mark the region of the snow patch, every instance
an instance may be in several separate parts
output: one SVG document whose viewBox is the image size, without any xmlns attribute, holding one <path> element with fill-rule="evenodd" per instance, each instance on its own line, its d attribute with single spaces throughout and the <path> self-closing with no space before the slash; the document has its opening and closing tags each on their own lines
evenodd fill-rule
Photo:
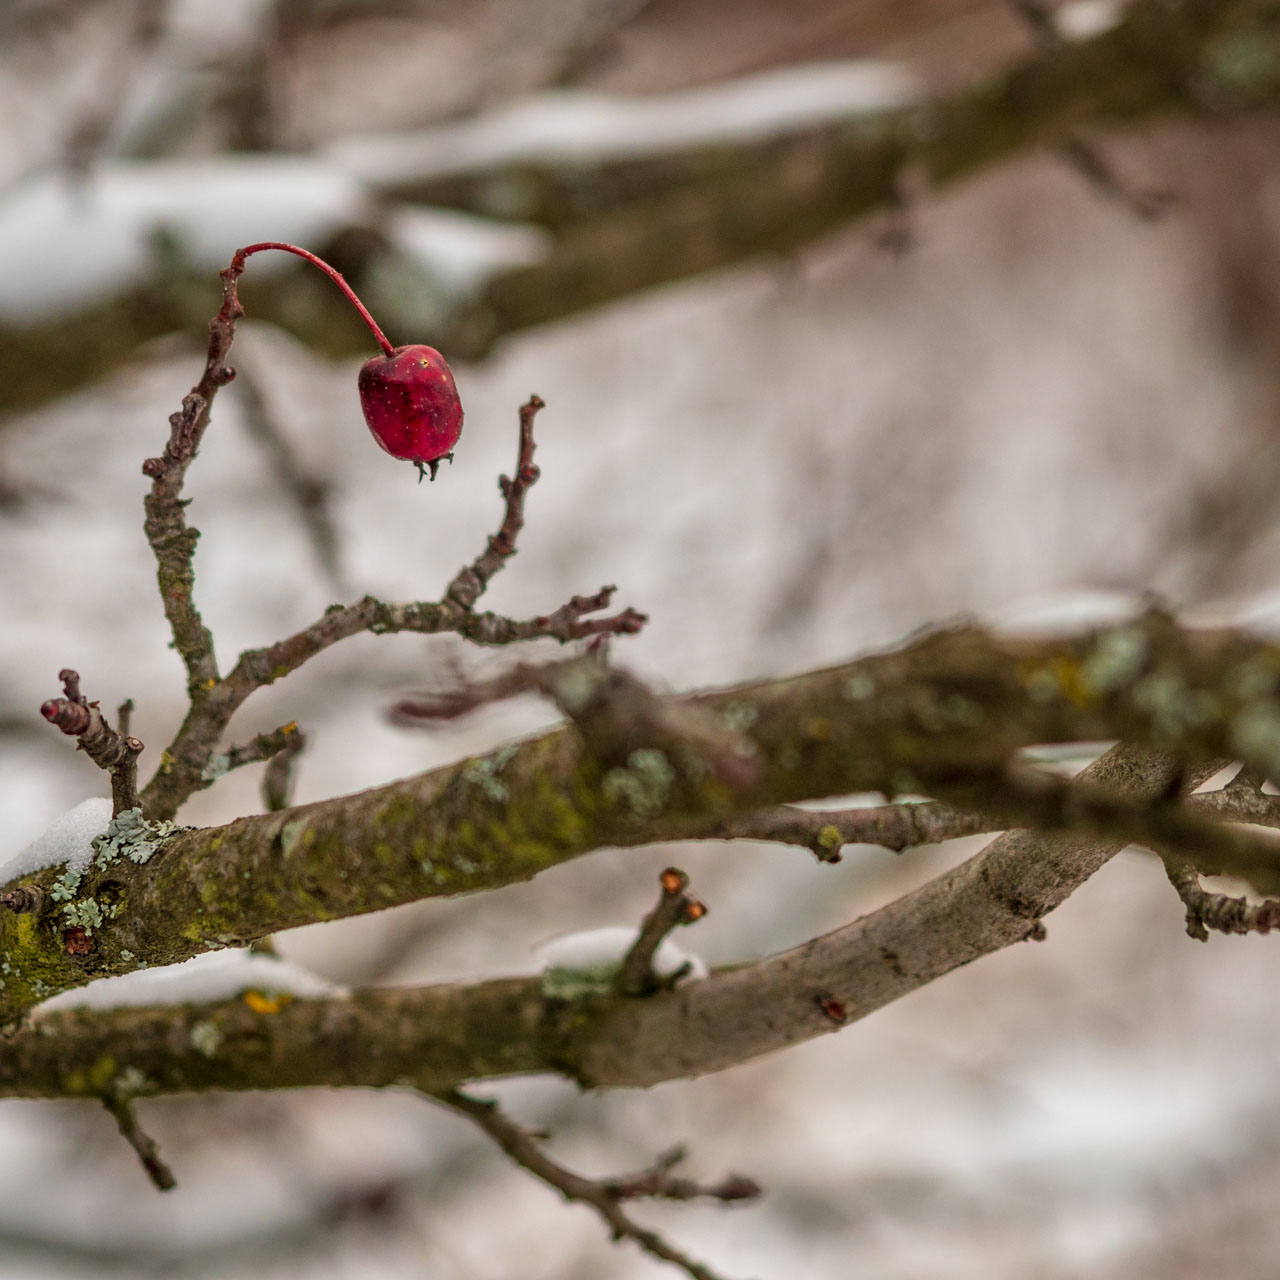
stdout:
<svg viewBox="0 0 1280 1280">
<path fill-rule="evenodd" d="M 1057 9 L 1053 16 L 1054 26 L 1058 33 L 1067 40 L 1080 41 L 1093 38 L 1117 26 L 1124 16 L 1124 5 L 1114 0 L 1072 0 Z"/>
<path fill-rule="evenodd" d="M 345 994 L 345 990 L 289 961 L 270 955 L 237 949 L 201 954 L 184 963 L 97 980 L 82 988 L 61 993 L 37 1007 L 37 1014 L 75 1008 L 103 1009 L 201 1003 L 231 998 L 251 989 L 265 994 L 319 997 Z"/>
<path fill-rule="evenodd" d="M 103 161 L 89 180 L 78 184 L 57 173 L 45 173 L 17 188 L 0 202 L 0 318 L 34 320 L 98 298 L 144 278 L 157 256 L 157 236 L 162 233 L 175 237 L 185 257 L 199 267 L 222 269 L 239 246 L 266 239 L 310 243 L 359 218 L 366 199 L 359 183 L 328 165 L 301 159 L 239 157 L 167 162 Z"/>
<path fill-rule="evenodd" d="M 1147 601 L 1138 593 L 1089 588 L 1079 588 L 1028 596 L 988 613 L 982 620 L 999 636 L 1010 639 L 1054 638 L 1122 624 L 1139 616 L 1147 606 Z"/>
<path fill-rule="evenodd" d="M 346 137 L 321 152 L 346 171 L 372 183 L 388 183 L 521 162 L 595 161 L 785 132 L 847 115 L 903 106 L 919 97 L 919 84 L 906 70 L 886 62 L 855 60 L 777 69 L 742 77 L 732 82 L 658 95 L 617 97 L 574 90 L 556 90 L 530 96 L 476 117 L 412 133 Z"/>
<path fill-rule="evenodd" d="M 550 940 L 535 949 L 546 995 L 569 999 L 586 991 L 610 988 L 623 960 L 638 936 L 638 930 L 632 926 L 616 925 L 569 933 Z M 659 977 L 672 977 L 688 966 L 679 983 L 700 980 L 708 976 L 707 966 L 700 957 L 685 951 L 668 937 L 659 944 L 652 959 L 652 971 Z"/>
<path fill-rule="evenodd" d="M 544 256 L 552 237 L 541 229 L 527 224 L 500 223 L 463 213 L 439 209 L 402 207 L 391 213 L 386 228 L 387 236 L 410 256 L 446 293 L 465 296 L 476 292 L 494 273 L 533 264 Z"/>
<path fill-rule="evenodd" d="M 112 815 L 112 802 L 103 796 L 85 800 L 57 818 L 36 838 L 0 867 L 0 885 L 46 868 L 66 863 L 68 868 L 83 874 L 88 868 L 93 856 L 92 840 L 106 830 Z"/>
</svg>

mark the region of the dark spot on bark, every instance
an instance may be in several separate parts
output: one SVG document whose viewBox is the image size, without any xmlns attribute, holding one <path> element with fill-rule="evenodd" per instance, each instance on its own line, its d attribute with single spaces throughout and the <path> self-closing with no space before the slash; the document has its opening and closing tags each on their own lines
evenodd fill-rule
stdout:
<svg viewBox="0 0 1280 1280">
<path fill-rule="evenodd" d="M 93 942 L 83 927 L 74 927 L 66 932 L 63 937 L 64 948 L 67 954 L 73 956 L 87 956 L 93 950 Z"/>
<path fill-rule="evenodd" d="M 887 947 L 881 947 L 880 952 L 880 957 L 885 964 L 889 965 L 895 975 L 900 978 L 906 978 L 906 971 L 901 963 L 897 952 Z"/>
<path fill-rule="evenodd" d="M 1044 910 L 1044 904 L 1028 900 L 1013 894 L 1005 897 L 1005 906 L 1013 915 L 1038 921 Z"/>
</svg>

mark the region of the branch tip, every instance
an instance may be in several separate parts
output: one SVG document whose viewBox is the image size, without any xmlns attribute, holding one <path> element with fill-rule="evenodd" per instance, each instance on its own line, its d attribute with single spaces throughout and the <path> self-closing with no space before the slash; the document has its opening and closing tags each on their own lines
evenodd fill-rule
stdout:
<svg viewBox="0 0 1280 1280">
<path fill-rule="evenodd" d="M 707 915 L 707 908 L 701 901 L 687 896 L 689 876 L 679 868 L 669 866 L 659 875 L 660 897 L 654 909 L 645 916 L 635 941 L 622 962 L 615 984 L 618 994 L 630 997 L 644 996 L 666 988 L 684 973 L 661 976 L 653 970 L 653 958 L 664 939 L 677 926 L 693 923 Z"/>
</svg>

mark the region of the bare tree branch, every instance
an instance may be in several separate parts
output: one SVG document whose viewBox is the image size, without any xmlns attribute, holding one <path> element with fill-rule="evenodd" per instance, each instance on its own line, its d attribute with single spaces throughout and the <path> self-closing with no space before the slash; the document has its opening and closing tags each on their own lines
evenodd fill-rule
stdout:
<svg viewBox="0 0 1280 1280">
<path fill-rule="evenodd" d="M 964 836 L 1002 831 L 1008 828 L 1009 820 L 960 808 L 941 802 L 931 801 L 916 803 L 902 803 L 841 810 L 812 810 L 783 805 L 725 819 L 711 821 L 693 839 L 741 839 L 796 845 L 810 849 L 821 862 L 839 862 L 844 844 L 870 844 L 901 852 L 912 847 L 938 843 Z"/>
<path fill-rule="evenodd" d="M 1165 865 L 1169 879 L 1185 905 L 1188 936 L 1207 943 L 1210 929 L 1230 934 L 1266 933 L 1280 926 L 1280 900 L 1273 898 L 1254 903 L 1246 899 L 1204 891 L 1196 870 L 1183 863 L 1166 858 Z"/>
<path fill-rule="evenodd" d="M 533 456 L 533 419 L 543 403 L 536 395 L 521 409 L 518 465 L 515 479 L 502 478 L 501 487 L 507 504 L 504 521 L 484 553 L 456 576 L 439 602 L 387 603 L 368 596 L 349 606 L 333 606 L 310 626 L 272 645 L 244 652 L 227 676 L 220 676 L 213 658 L 212 637 L 199 621 L 191 594 L 195 531 L 187 528 L 180 498 L 182 480 L 208 419 L 208 394 L 235 375 L 224 365 L 240 310 L 235 283 L 245 264 L 239 254 L 224 272 L 224 306 L 213 322 L 205 376 L 174 420 L 170 446 L 162 459 L 150 459 L 145 469 L 157 476 L 148 504 L 148 534 L 161 565 L 161 591 L 167 581 L 178 584 L 168 606 L 177 646 L 187 664 L 191 705 L 187 716 L 140 797 L 148 818 L 169 820 L 190 796 L 239 763 L 268 757 L 243 747 L 220 757 L 216 748 L 236 711 L 253 692 L 291 673 L 312 657 L 345 638 L 364 632 L 437 634 L 449 631 L 480 645 L 503 645 L 542 637 L 568 641 L 595 636 L 635 634 L 645 625 L 646 616 L 629 607 L 616 614 L 595 617 L 610 606 L 616 588 L 608 585 L 592 596 L 575 596 L 550 614 L 519 620 L 472 609 L 490 579 L 512 554 L 522 524 L 524 495 L 537 476 Z M 238 761 L 235 751 L 251 753 Z"/>
<path fill-rule="evenodd" d="M 559 1192 L 568 1202 L 590 1205 L 610 1229 L 614 1239 L 630 1239 L 649 1255 L 682 1269 L 693 1280 L 720 1280 L 720 1275 L 667 1242 L 658 1232 L 637 1225 L 621 1208 L 622 1199 L 643 1196 L 665 1196 L 661 1167 L 622 1182 L 592 1180 L 574 1173 L 547 1156 L 533 1135 L 506 1116 L 494 1101 L 475 1098 L 456 1089 L 430 1095 L 447 1108 L 471 1120 L 494 1141 L 511 1160 Z M 694 1195 L 707 1195 L 727 1201 L 742 1197 L 728 1196 L 716 1197 L 713 1191 L 697 1190 Z M 657 1189 L 646 1191 L 646 1180 Z M 684 1200 L 693 1196 L 667 1196 Z"/>
<path fill-rule="evenodd" d="M 133 1100 L 116 1092 L 109 1092 L 103 1099 L 104 1105 L 116 1121 L 122 1135 L 136 1153 L 148 1177 L 157 1189 L 163 1191 L 174 1190 L 178 1184 L 171 1170 L 161 1157 L 154 1141 L 141 1128 L 137 1120 Z"/>
<path fill-rule="evenodd" d="M 211 406 L 218 389 L 234 379 L 235 371 L 225 363 L 243 310 L 237 295 L 237 281 L 244 269 L 243 261 L 222 271 L 222 305 L 210 325 L 205 369 L 198 383 L 184 399 L 181 410 L 170 417 L 170 436 L 163 454 L 145 461 L 142 472 L 153 480 L 145 502 L 145 532 L 156 559 L 159 590 L 177 650 L 187 669 L 189 695 L 194 706 L 218 683 L 218 670 L 213 649 L 213 640 L 194 603 L 194 573 L 192 562 L 199 532 L 187 524 L 181 496 L 186 473 L 197 452 L 208 424 Z"/>
<path fill-rule="evenodd" d="M 966 963 L 1040 933 L 1040 921 L 1120 850 L 1122 843 L 1064 834 L 1009 832 L 964 863 L 885 907 L 786 952 L 730 968 L 641 1001 L 621 996 L 590 996 L 569 1002 L 544 998 L 540 977 L 501 979 L 476 984 L 363 990 L 338 999 L 295 999 L 267 1016 L 243 1000 L 159 1008 L 53 1012 L 10 1037 L 0 1061 L 0 1095 L 33 1097 L 90 1096 L 93 1064 L 108 1060 L 142 1075 L 150 1092 L 408 1084 L 433 1094 L 472 1080 L 535 1072 L 561 1072 L 591 1087 L 646 1087 L 660 1081 L 707 1074 L 839 1029 Z M 1088 783 L 1151 798 L 1163 795 L 1180 771 L 1169 758 L 1117 746 L 1084 771 Z M 1190 770 L 1189 787 L 1206 776 L 1205 767 Z M 219 1046 L 211 1055 L 196 1046 L 213 1041 Z"/>
<path fill-rule="evenodd" d="M 616 989 L 624 996 L 636 997 L 650 994 L 664 987 L 672 987 L 683 974 L 677 973 L 664 980 L 654 972 L 653 963 L 654 955 L 664 939 L 677 925 L 690 924 L 705 916 L 707 909 L 700 900 L 686 896 L 689 876 L 678 868 L 668 867 L 660 876 L 660 897 L 657 905 L 644 919 L 635 941 L 624 958 L 616 978 Z"/>
<path fill-rule="evenodd" d="M 270 756 L 267 768 L 264 772 L 262 783 L 262 791 L 265 807 L 270 812 L 277 812 L 290 806 L 294 779 L 294 767 L 298 754 L 306 747 L 306 738 L 292 724 L 283 728 L 288 731 L 287 740 Z"/>
<path fill-rule="evenodd" d="M 59 678 L 64 686 L 64 697 L 46 701 L 41 707 L 41 715 L 66 735 L 77 737 L 79 746 L 97 766 L 110 774 L 114 815 L 137 807 L 137 759 L 144 747 L 140 741 L 112 728 L 102 714 L 98 702 L 88 702 L 80 692 L 78 673 L 68 668 L 60 671 Z M 122 721 L 127 717 L 133 703 L 127 702 L 119 708 Z"/>
<path fill-rule="evenodd" d="M 504 518 L 497 534 L 489 540 L 486 550 L 469 565 L 460 570 L 444 592 L 443 599 L 457 604 L 465 611 L 470 612 L 494 575 L 516 551 L 516 540 L 524 522 L 523 509 L 526 492 L 539 478 L 539 471 L 533 460 L 535 449 L 533 430 L 535 416 L 545 405 L 540 396 L 534 395 L 520 408 L 520 429 L 517 462 L 513 477 L 500 476 L 499 487 L 505 502 Z"/>
<path fill-rule="evenodd" d="M 1280 863 L 1271 847 L 1236 825 L 1211 825 L 1203 809 L 1181 813 L 1164 802 L 1144 809 L 1092 790 L 1085 772 L 1079 804 L 1063 795 L 1046 804 L 1009 788 L 1009 767 L 1023 748 L 1039 743 L 1117 738 L 1168 753 L 1183 772 L 1238 755 L 1267 775 L 1280 773 L 1280 648 L 1245 633 L 1184 630 L 1156 610 L 1126 624 L 1061 640 L 1006 640 L 969 625 L 931 633 L 898 650 L 822 671 L 686 699 L 659 697 L 630 676 L 592 661 L 559 665 L 561 704 L 575 708 L 574 727 L 374 790 L 147 842 L 147 857 L 111 859 L 77 882 L 69 908 L 95 915 L 103 892 L 127 896 L 128 910 L 101 919 L 85 955 L 68 956 L 45 931 L 20 932 L 12 915 L 0 917 L 0 946 L 10 950 L 18 971 L 0 992 L 0 1019 L 14 1018 L 43 995 L 107 974 L 184 959 L 212 945 L 236 945 L 287 928 L 425 898 L 500 887 L 596 849 L 697 837 L 709 823 L 800 799 L 870 790 L 932 794 L 985 808 L 992 798 L 1019 820 L 1083 826 L 1095 839 L 1144 840 L 1210 871 L 1242 871 L 1264 894 L 1280 887 Z M 52 869 L 18 882 L 49 893 L 59 879 Z M 723 748 L 740 742 L 747 722 L 748 757 Z"/>
</svg>

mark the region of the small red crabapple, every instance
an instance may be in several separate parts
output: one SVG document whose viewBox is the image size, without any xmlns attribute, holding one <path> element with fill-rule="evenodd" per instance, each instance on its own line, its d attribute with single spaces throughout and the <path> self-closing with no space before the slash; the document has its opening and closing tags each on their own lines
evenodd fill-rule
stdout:
<svg viewBox="0 0 1280 1280">
<path fill-rule="evenodd" d="M 284 242 L 261 242 L 236 251 L 231 269 L 238 274 L 248 256 L 270 248 L 292 253 L 315 265 L 337 284 L 368 326 L 383 351 L 363 364 L 358 377 L 358 392 L 366 423 L 379 446 L 391 456 L 416 463 L 420 480 L 428 470 L 433 481 L 441 459 L 452 460 L 452 451 L 461 434 L 463 413 L 451 370 L 442 355 L 430 346 L 415 344 L 393 348 L 375 321 L 342 276 L 333 267 L 308 251 Z"/>
<path fill-rule="evenodd" d="M 430 346 L 414 343 L 371 358 L 361 367 L 358 379 L 359 395 L 366 422 L 377 443 L 390 455 L 417 463 L 420 475 L 428 467 L 433 480 L 441 458 L 452 459 L 452 450 L 462 430 L 463 412 L 450 369 L 441 354 Z"/>
</svg>

